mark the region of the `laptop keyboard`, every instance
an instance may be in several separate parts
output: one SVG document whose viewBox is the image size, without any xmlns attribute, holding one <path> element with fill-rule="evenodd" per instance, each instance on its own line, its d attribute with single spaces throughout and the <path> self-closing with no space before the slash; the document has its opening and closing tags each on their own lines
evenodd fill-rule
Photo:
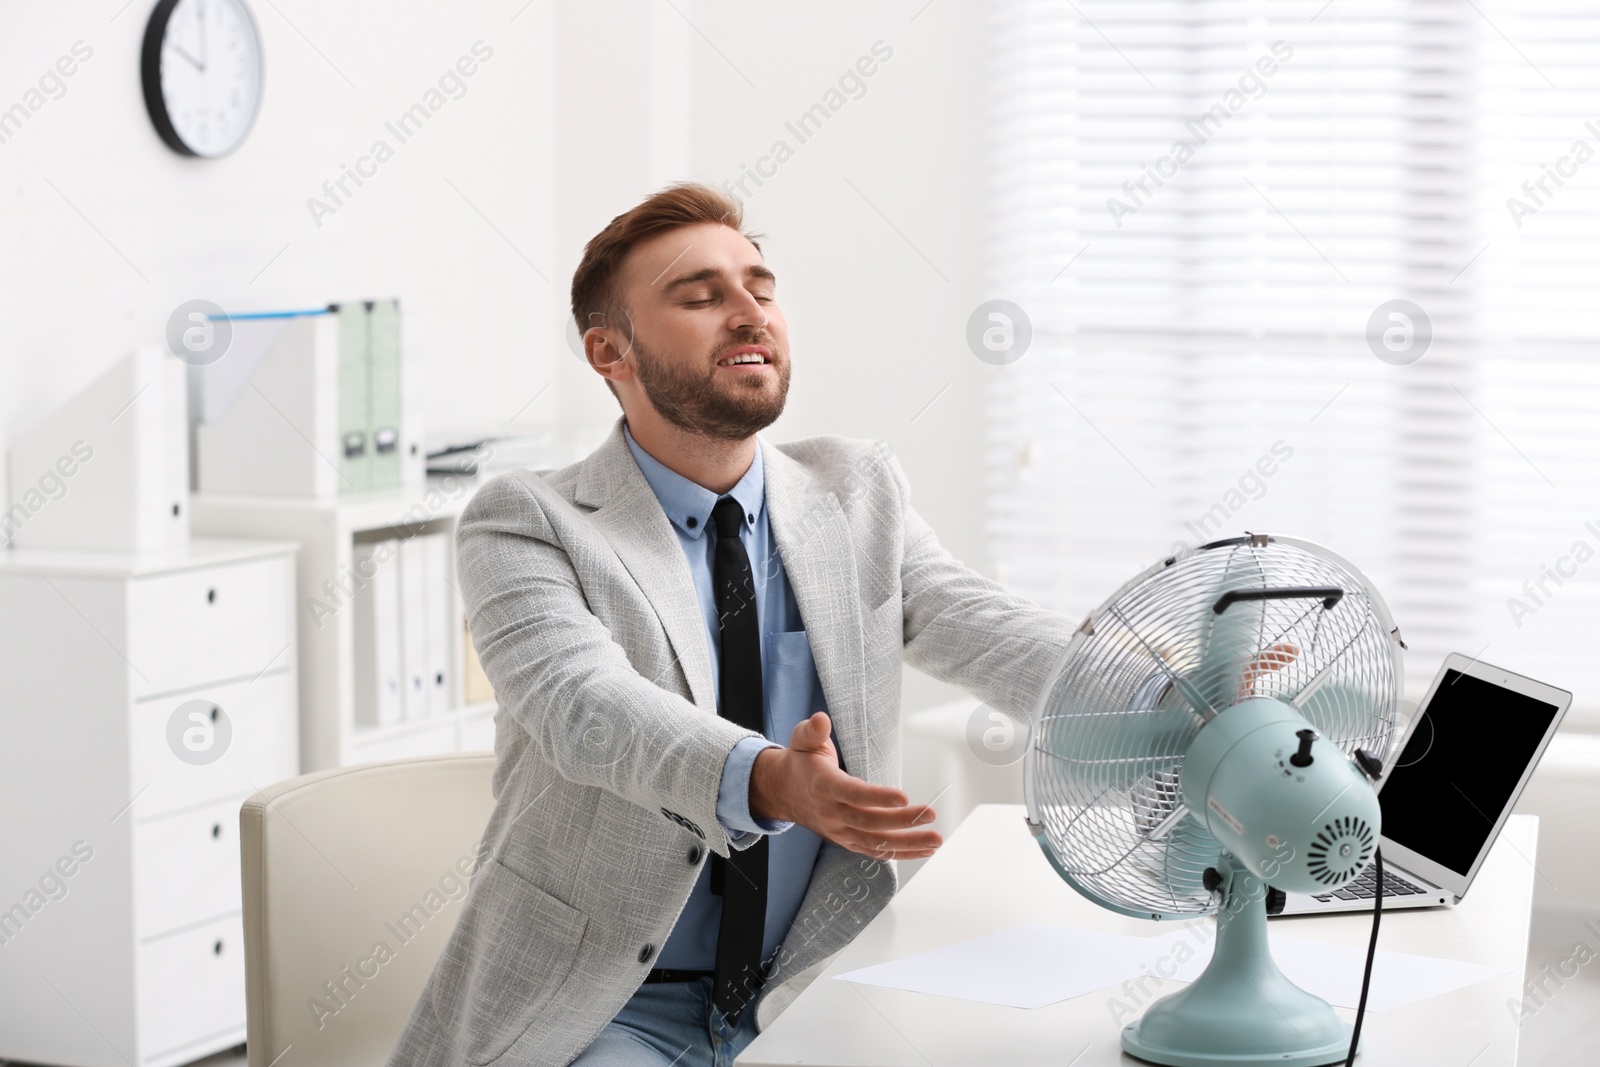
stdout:
<svg viewBox="0 0 1600 1067">
<path fill-rule="evenodd" d="M 1352 881 L 1340 889 L 1328 894 L 1314 895 L 1318 901 L 1370 899 L 1376 895 L 1376 883 L 1375 868 L 1369 865 Z M 1385 871 L 1383 893 L 1385 898 L 1427 894 L 1432 892 L 1415 885 L 1397 875 L 1391 869 Z"/>
</svg>

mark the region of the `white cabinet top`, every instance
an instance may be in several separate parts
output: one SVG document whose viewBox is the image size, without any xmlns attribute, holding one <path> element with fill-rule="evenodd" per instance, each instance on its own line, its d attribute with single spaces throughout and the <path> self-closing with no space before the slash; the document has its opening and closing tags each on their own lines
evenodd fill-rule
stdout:
<svg viewBox="0 0 1600 1067">
<path fill-rule="evenodd" d="M 195 537 L 184 546 L 143 553 L 107 553 L 83 551 L 10 549 L 0 551 L 0 576 L 43 574 L 115 579 L 145 576 L 241 562 L 298 551 L 299 543 L 291 541 Z"/>
<path fill-rule="evenodd" d="M 191 494 L 190 505 L 191 522 L 203 527 L 214 524 L 219 517 L 249 515 L 256 518 L 302 523 L 311 518 L 322 524 L 336 523 L 344 532 L 418 525 L 440 519 L 457 519 L 483 482 L 476 478 L 453 476 L 429 476 L 422 485 L 318 497 L 314 496 Z"/>
</svg>

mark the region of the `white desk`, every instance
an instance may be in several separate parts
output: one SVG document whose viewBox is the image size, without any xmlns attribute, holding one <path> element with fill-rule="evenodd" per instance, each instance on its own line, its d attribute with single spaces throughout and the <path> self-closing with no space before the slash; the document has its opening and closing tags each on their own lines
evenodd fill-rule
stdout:
<svg viewBox="0 0 1600 1067">
<path fill-rule="evenodd" d="M 917 876 L 737 1060 L 740 1067 L 836 1066 L 845 1067 L 944 1067 L 948 1065 L 1086 1067 L 1140 1064 L 1120 1050 L 1120 1030 L 1109 1003 L 1119 990 L 1107 989 L 1030 1011 L 847 983 L 831 976 L 1027 923 L 1045 923 L 1149 936 L 1173 926 L 1118 916 L 1085 900 L 1056 876 L 1026 830 L 1022 805 L 982 805 L 975 810 Z M 1498 1067 L 1515 1064 L 1518 1032 L 1506 1001 L 1520 996 L 1526 959 L 1538 823 L 1532 815 L 1512 817 L 1462 906 L 1384 913 L 1379 948 L 1506 966 L 1510 974 L 1365 1019 L 1359 1063 L 1369 1067 L 1439 1065 Z M 1273 919 L 1273 928 L 1287 934 L 1366 947 L 1371 913 Z"/>
</svg>

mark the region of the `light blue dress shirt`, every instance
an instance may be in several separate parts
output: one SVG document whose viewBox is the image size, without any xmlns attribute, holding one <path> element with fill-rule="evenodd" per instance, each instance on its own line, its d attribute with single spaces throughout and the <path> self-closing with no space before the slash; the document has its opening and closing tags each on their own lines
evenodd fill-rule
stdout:
<svg viewBox="0 0 1600 1067">
<path fill-rule="evenodd" d="M 764 748 L 787 743 L 795 726 L 814 712 L 827 710 L 804 625 L 764 508 L 764 462 L 759 442 L 750 469 L 728 493 L 745 509 L 746 521 L 739 535 L 751 562 L 761 643 L 765 738 L 744 738 L 732 749 L 723 766 L 716 811 L 719 822 L 736 839 L 749 832 L 769 833 L 768 894 L 762 957 L 769 960 L 783 941 L 795 919 L 823 840 L 813 831 L 793 823 L 756 820 L 749 811 L 749 783 L 756 756 Z M 624 424 L 625 439 L 639 467 L 672 524 L 684 552 L 705 623 L 713 679 L 719 678 L 720 632 L 713 582 L 716 533 L 710 514 L 720 496 L 669 469 L 638 446 Z M 723 899 L 709 891 L 710 863 L 706 863 L 656 963 L 661 968 L 713 969 Z"/>
</svg>

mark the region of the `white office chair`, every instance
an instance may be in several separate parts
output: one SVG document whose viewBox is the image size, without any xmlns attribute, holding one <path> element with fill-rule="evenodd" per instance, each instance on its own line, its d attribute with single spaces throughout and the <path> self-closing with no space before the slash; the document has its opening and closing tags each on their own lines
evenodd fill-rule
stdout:
<svg viewBox="0 0 1600 1067">
<path fill-rule="evenodd" d="M 492 753 L 471 753 L 428 757 L 329 770 L 284 781 L 250 797 L 240 811 L 249 1067 L 268 1067 L 276 1061 L 300 1067 L 380 1067 L 386 1061 L 459 914 L 469 874 L 481 864 L 480 840 L 491 810 Z"/>
</svg>

